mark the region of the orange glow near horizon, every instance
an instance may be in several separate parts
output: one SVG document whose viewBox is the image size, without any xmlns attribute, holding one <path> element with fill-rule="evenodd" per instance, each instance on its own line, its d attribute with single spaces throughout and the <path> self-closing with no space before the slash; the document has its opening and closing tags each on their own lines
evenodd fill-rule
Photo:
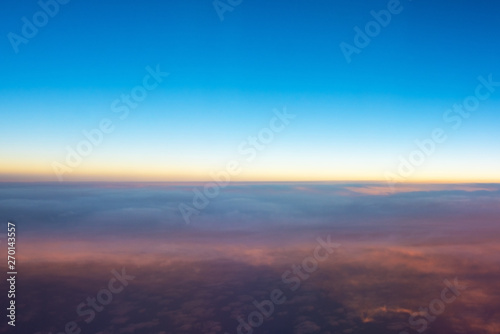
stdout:
<svg viewBox="0 0 500 334">
<path fill-rule="evenodd" d="M 89 156 L 88 160 L 83 159 L 80 165 L 73 167 L 65 165 L 66 170 L 60 172 L 63 181 L 71 181 L 82 182 L 90 181 L 133 182 L 208 182 L 213 181 L 212 174 L 229 174 L 227 166 L 230 161 L 236 162 L 238 171 L 231 173 L 231 181 L 242 182 L 340 182 L 386 182 L 387 173 L 402 183 L 500 183 L 500 174 L 494 165 L 487 168 L 474 165 L 458 166 L 431 165 L 432 163 L 415 169 L 409 177 L 401 177 L 394 166 L 383 164 L 375 160 L 372 165 L 368 165 L 364 162 L 357 162 L 351 165 L 343 164 L 337 164 L 332 161 L 304 161 L 298 163 L 297 159 L 273 160 L 264 159 L 253 162 L 248 162 L 241 160 L 222 159 L 218 162 L 206 162 L 202 160 L 191 163 L 184 161 L 170 161 L 150 159 L 145 160 L 128 158 L 115 160 L 96 156 Z M 14 157 L 11 159 L 5 159 L 0 166 L 0 182 L 21 182 L 26 181 L 43 182 L 58 181 L 58 177 L 54 168 L 54 161 Z M 57 162 L 63 166 L 62 160 Z"/>
<path fill-rule="evenodd" d="M 109 169 L 95 170 L 75 171 L 63 175 L 63 181 L 74 182 L 190 182 L 213 182 L 209 172 L 191 172 L 179 169 L 172 169 L 168 171 L 161 171 L 147 170 L 143 171 L 126 169 L 118 170 L 113 170 Z M 382 175 L 366 174 L 316 173 L 312 171 L 311 173 L 296 174 L 292 172 L 284 173 L 243 173 L 231 177 L 231 181 L 238 182 L 386 182 Z M 500 176 L 486 173 L 479 175 L 467 175 L 459 176 L 451 174 L 447 176 L 424 175 L 403 179 L 395 184 L 429 184 L 438 183 L 449 184 L 472 183 L 500 183 Z M 21 166 L 17 168 L 2 166 L 0 170 L 0 182 L 45 182 L 58 181 L 57 175 L 38 166 L 33 167 Z"/>
</svg>

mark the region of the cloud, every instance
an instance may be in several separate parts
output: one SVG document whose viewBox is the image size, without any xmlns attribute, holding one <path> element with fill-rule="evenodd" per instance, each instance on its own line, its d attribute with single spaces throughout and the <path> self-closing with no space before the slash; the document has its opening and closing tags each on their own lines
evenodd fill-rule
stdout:
<svg viewBox="0 0 500 334">
<path fill-rule="evenodd" d="M 273 289 L 282 289 L 287 299 L 262 326 L 262 332 L 333 333 L 386 333 L 388 327 L 395 329 L 407 324 L 409 315 L 439 296 L 443 279 L 458 277 L 471 287 L 434 322 L 428 334 L 449 332 L 453 327 L 462 331 L 494 333 L 499 327 L 500 307 L 498 296 L 498 226 L 500 194 L 496 185 L 459 186 L 466 189 L 431 189 L 424 185 L 420 190 L 384 196 L 351 192 L 345 188 L 363 187 L 359 184 L 326 184 L 236 185 L 214 202 L 197 223 L 187 227 L 172 209 L 181 200 L 189 197 L 190 187 L 144 186 L 140 187 L 84 185 L 75 184 L 64 187 L 49 185 L 4 185 L 0 190 L 0 214 L 15 217 L 20 227 L 18 256 L 23 266 L 23 292 L 18 297 L 20 326 L 26 326 L 26 332 L 56 332 L 62 330 L 66 322 L 78 319 L 75 309 L 82 300 L 97 293 L 109 279 L 109 270 L 124 267 L 137 278 L 88 326 L 78 320 L 87 332 L 118 333 L 236 333 L 238 318 L 256 310 L 252 302 L 266 300 Z M 294 292 L 280 280 L 282 273 L 309 256 L 316 246 L 316 237 L 329 235 L 343 246 Z M 0 330 L 7 331 L 3 323 Z"/>
</svg>

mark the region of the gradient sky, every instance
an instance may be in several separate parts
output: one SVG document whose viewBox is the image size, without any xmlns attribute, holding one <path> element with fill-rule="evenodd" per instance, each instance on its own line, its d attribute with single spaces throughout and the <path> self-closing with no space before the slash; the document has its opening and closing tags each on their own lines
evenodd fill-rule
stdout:
<svg viewBox="0 0 500 334">
<path fill-rule="evenodd" d="M 500 87 L 456 130 L 443 121 L 443 112 L 473 93 L 478 83 L 477 77 L 491 75 L 500 82 L 500 48 L 495 37 L 500 30 L 499 3 L 488 1 L 437 2 L 428 0 L 401 1 L 402 11 L 348 64 L 338 46 L 342 42 L 353 44 L 354 26 L 362 27 L 372 19 L 369 11 L 385 9 L 388 1 L 341 0 L 244 1 L 220 20 L 211 1 L 70 1 L 15 54 L 7 35 L 12 32 L 20 35 L 24 16 L 30 19 L 40 8 L 36 1 L 6 0 L 1 14 L 0 79 L 0 181 L 57 180 L 51 165 L 54 161 L 64 163 L 67 145 L 74 147 L 84 138 L 81 131 L 96 128 L 103 118 L 111 119 L 116 128 L 103 141 L 65 180 L 207 180 L 209 172 L 221 170 L 229 160 L 243 160 L 237 150 L 239 144 L 268 125 L 274 110 L 285 108 L 296 117 L 255 160 L 244 165 L 238 180 L 384 180 L 384 172 L 397 170 L 400 155 L 406 156 L 415 149 L 414 140 L 427 138 L 435 127 L 442 127 L 449 138 L 408 180 L 459 181 L 500 181 L 499 123 Z M 140 83 L 147 73 L 146 66 L 157 66 L 171 74 L 123 121 L 110 108 L 111 103 Z"/>
</svg>

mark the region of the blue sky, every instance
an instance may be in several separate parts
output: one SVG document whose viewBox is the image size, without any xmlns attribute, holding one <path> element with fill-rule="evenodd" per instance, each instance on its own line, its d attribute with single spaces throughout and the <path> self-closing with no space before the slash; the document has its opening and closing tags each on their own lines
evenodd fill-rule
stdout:
<svg viewBox="0 0 500 334">
<path fill-rule="evenodd" d="M 1 170 L 2 179 L 23 178 L 12 176 L 19 165 L 37 165 L 37 170 L 23 169 L 22 173 L 52 175 L 50 162 L 64 160 L 66 146 L 78 144 L 82 130 L 95 127 L 103 117 L 115 117 L 110 111 L 110 103 L 142 82 L 147 67 L 159 64 L 162 70 L 171 74 L 123 122 L 115 123 L 116 129 L 72 175 L 87 170 L 101 171 L 142 161 L 127 176 L 153 165 L 165 171 L 162 180 L 176 179 L 169 166 L 193 171 L 187 179 L 202 180 L 207 172 L 231 160 L 240 142 L 267 124 L 274 108 L 286 108 L 298 117 L 243 174 L 242 179 L 272 179 L 283 173 L 290 179 L 306 179 L 318 169 L 322 179 L 377 179 L 385 170 L 397 167 L 398 155 L 412 152 L 414 139 L 427 137 L 432 129 L 443 125 L 443 112 L 475 91 L 478 76 L 492 75 L 500 81 L 499 48 L 495 38 L 500 29 L 497 17 L 498 4 L 486 1 L 431 2 L 426 0 L 401 1 L 402 10 L 348 65 L 339 47 L 340 42 L 353 43 L 354 26 L 364 27 L 372 18 L 369 11 L 386 9 L 388 1 L 244 1 L 220 20 L 211 1 L 81 2 L 73 0 L 59 8 L 59 12 L 15 53 L 7 36 L 9 32 L 21 34 L 22 16 L 30 19 L 40 8 L 36 1 L 9 1 L 1 15 L 0 71 L 4 80 L 0 80 L 1 154 L 8 166 Z M 454 178 L 463 174 L 468 181 L 486 165 L 488 180 L 492 180 L 495 167 L 500 167 L 497 151 L 500 91 L 491 95 L 463 125 L 423 167 L 421 179 L 435 179 L 436 171 L 454 168 Z"/>
</svg>

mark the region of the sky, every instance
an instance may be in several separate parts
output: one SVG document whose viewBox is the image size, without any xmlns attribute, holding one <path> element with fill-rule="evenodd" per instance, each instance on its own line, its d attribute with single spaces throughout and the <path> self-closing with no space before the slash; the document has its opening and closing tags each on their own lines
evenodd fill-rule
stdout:
<svg viewBox="0 0 500 334">
<path fill-rule="evenodd" d="M 23 27 L 41 8 L 38 2 L 6 0 L 0 15 L 0 118 L 0 181 L 207 181 L 211 172 L 222 172 L 229 161 L 239 161 L 241 169 L 233 179 L 240 181 L 286 181 L 387 180 L 446 182 L 499 182 L 500 160 L 498 152 L 500 86 L 483 87 L 480 91 L 489 95 L 465 118 L 444 119 L 448 110 L 476 93 L 480 77 L 500 82 L 499 47 L 495 37 L 500 29 L 497 3 L 486 0 L 443 2 L 425 0 L 401 1 L 390 21 L 347 61 L 340 46 L 343 42 L 355 46 L 355 26 L 362 28 L 374 19 L 371 11 L 387 10 L 389 1 L 342 0 L 244 1 L 221 14 L 223 21 L 211 1 L 70 1 L 59 8 L 36 33 L 22 42 L 13 42 L 13 34 L 23 39 Z M 435 129 L 442 129 L 447 140 L 435 144 L 433 151 L 408 173 L 401 172 L 401 158 L 408 160 L 418 147 L 414 141 L 430 139 Z M 285 111 L 294 116 L 259 149 L 254 148 L 254 158 L 240 152 L 252 145 L 248 138 L 266 132 L 276 115 Z M 70 167 L 68 153 L 87 139 L 82 132 L 100 128 L 104 119 L 107 131 L 87 148 L 89 153 Z M 145 82 L 151 89 L 132 107 L 119 100 Z M 156 82 L 150 73 L 155 71 L 163 74 Z"/>
</svg>

